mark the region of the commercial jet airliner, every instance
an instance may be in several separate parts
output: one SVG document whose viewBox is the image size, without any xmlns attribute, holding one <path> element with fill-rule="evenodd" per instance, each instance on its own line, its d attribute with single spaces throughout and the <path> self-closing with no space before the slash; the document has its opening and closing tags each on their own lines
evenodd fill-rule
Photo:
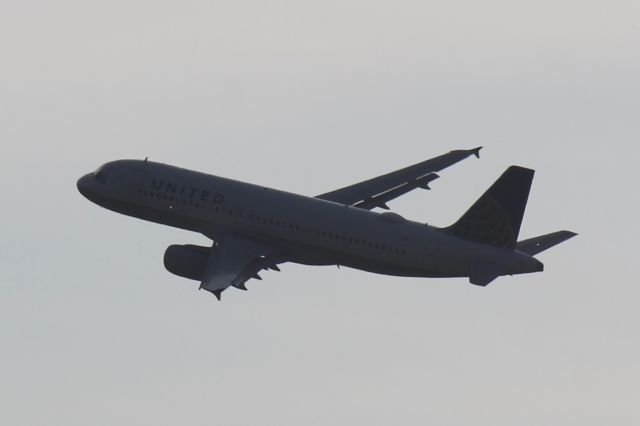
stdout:
<svg viewBox="0 0 640 426">
<path fill-rule="evenodd" d="M 407 219 L 394 212 L 375 212 L 375 208 L 389 210 L 388 202 L 417 188 L 429 189 L 430 182 L 439 177 L 436 173 L 472 155 L 479 157 L 479 147 L 471 150 L 456 150 L 393 172 L 313 197 L 309 197 L 145 160 L 118 160 L 107 163 L 78 180 L 77 189 L 89 200 L 107 209 L 142 219 L 204 234 L 213 241 L 211 247 L 192 245 L 170 245 L 164 255 L 164 266 L 173 274 L 200 282 L 200 287 L 220 298 L 223 291 L 229 287 L 246 290 L 246 282 L 252 278 L 261 279 L 258 274 L 262 269 L 280 270 L 278 265 L 289 262 L 311 265 L 339 265 L 381 274 L 415 277 L 468 277 L 472 284 L 485 286 L 500 276 L 543 271 L 543 264 L 533 256 L 576 235 L 569 231 L 560 231 L 518 242 L 519 232 L 533 177 L 533 170 L 517 166 L 510 166 L 485 193 L 451 226 L 440 228 Z"/>
</svg>

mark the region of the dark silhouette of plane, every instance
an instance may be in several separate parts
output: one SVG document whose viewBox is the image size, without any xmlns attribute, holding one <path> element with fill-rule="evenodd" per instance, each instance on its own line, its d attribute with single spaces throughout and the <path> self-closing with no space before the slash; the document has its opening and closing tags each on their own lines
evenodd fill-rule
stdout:
<svg viewBox="0 0 640 426">
<path fill-rule="evenodd" d="M 311 265 L 340 265 L 381 274 L 417 277 L 468 277 L 471 283 L 485 286 L 499 276 L 543 271 L 543 264 L 533 256 L 576 235 L 568 231 L 561 231 L 521 241 L 517 240 L 534 173 L 531 169 L 515 166 L 509 167 L 457 222 L 443 229 L 408 220 L 396 213 L 370 211 L 376 207 L 389 211 L 388 202 L 417 188 L 429 189 L 429 183 L 438 177 L 437 172 L 473 155 L 479 158 L 480 147 L 468 150 L 456 150 L 402 169 L 314 197 L 304 196 L 144 160 L 120 160 L 107 163 L 78 180 L 77 186 L 82 195 L 100 206 L 133 217 L 201 233 L 213 240 L 212 247 L 192 245 L 171 245 L 164 254 L 165 268 L 174 274 L 200 282 L 200 288 L 210 291 L 219 299 L 223 290 L 232 286 L 246 291 L 245 283 L 252 278 L 261 279 L 258 274 L 262 269 L 280 270 L 278 265 L 289 262 Z"/>
</svg>

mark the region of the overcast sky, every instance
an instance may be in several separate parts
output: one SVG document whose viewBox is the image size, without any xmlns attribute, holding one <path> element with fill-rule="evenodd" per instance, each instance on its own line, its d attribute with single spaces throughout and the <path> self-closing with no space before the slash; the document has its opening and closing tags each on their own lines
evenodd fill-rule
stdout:
<svg viewBox="0 0 640 426">
<path fill-rule="evenodd" d="M 640 134 L 640 1 L 625 1 L 256 1 L 61 1 L 6 1 L 0 14 L 0 189 L 0 423 L 15 425 L 392 425 L 603 425 L 640 425 L 640 368 L 638 248 L 640 202 L 637 189 Z M 471 158 L 444 171 L 431 192 L 417 191 L 391 203 L 393 210 L 409 218 L 443 226 L 453 222 L 512 163 L 537 170 L 520 237 L 525 238 L 565 228 L 581 233 L 578 237 L 539 256 L 547 268 L 543 274 L 500 278 L 486 288 L 473 287 L 464 279 L 418 279 L 381 276 L 343 268 L 284 265 L 281 273 L 267 272 L 245 292 L 228 290 L 220 303 L 193 282 L 168 274 L 161 262 L 166 246 L 176 243 L 208 244 L 205 237 L 115 214 L 88 202 L 76 191 L 75 179 L 109 160 L 146 158 L 312 196 L 455 149 L 485 145 L 481 160 Z"/>
</svg>

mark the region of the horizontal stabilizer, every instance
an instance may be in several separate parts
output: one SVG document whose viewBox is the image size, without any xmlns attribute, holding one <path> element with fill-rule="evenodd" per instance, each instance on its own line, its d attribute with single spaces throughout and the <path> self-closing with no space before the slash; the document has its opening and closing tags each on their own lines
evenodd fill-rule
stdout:
<svg viewBox="0 0 640 426">
<path fill-rule="evenodd" d="M 515 249 L 532 256 L 544 251 L 573 237 L 577 235 L 576 233 L 564 230 L 536 237 L 518 242 Z"/>
</svg>

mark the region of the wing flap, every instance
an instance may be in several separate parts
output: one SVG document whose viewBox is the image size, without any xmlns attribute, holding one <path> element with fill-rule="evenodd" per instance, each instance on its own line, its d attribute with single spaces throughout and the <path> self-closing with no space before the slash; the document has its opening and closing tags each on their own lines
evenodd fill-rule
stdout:
<svg viewBox="0 0 640 426">
<path fill-rule="evenodd" d="M 233 286 L 239 289 L 246 290 L 246 283 L 250 278 L 261 279 L 257 272 L 266 268 L 278 270 L 277 263 L 282 263 L 285 259 L 276 256 L 276 250 L 255 240 L 232 234 L 227 234 L 219 237 L 212 248 L 202 279 L 200 288 L 211 292 L 219 299 L 226 288 Z"/>
<path fill-rule="evenodd" d="M 429 183 L 439 177 L 436 173 L 431 173 L 427 175 L 413 180 L 393 189 L 376 196 L 368 198 L 354 205 L 356 207 L 357 207 L 369 210 L 373 208 L 378 207 L 388 210 L 390 210 L 386 203 L 407 193 L 417 188 L 430 189 Z"/>
</svg>

